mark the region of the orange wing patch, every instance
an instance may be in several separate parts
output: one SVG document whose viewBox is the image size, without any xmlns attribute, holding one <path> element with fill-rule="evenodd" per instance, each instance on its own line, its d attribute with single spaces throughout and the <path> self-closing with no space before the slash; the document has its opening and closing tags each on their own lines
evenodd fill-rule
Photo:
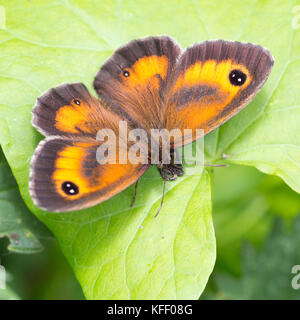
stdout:
<svg viewBox="0 0 300 320">
<path fill-rule="evenodd" d="M 159 87 L 159 80 L 158 75 L 163 81 L 167 75 L 168 67 L 168 59 L 165 55 L 161 56 L 151 55 L 153 56 L 146 56 L 137 60 L 130 68 L 122 70 L 120 75 L 123 80 L 123 82 L 128 88 L 132 89 L 138 86 L 144 86 L 149 83 L 158 89 Z"/>
<path fill-rule="evenodd" d="M 75 133 L 76 135 L 78 132 L 78 128 L 85 132 L 89 130 L 89 126 L 85 125 L 91 115 L 91 111 L 88 105 L 82 101 L 78 99 L 74 100 L 68 105 L 63 106 L 56 111 L 55 120 L 55 127 L 59 130 L 63 132 Z"/>
<path fill-rule="evenodd" d="M 139 164 L 134 165 L 130 163 L 126 164 L 109 164 L 101 165 L 97 163 L 96 158 L 89 159 L 89 155 L 88 153 L 96 149 L 100 144 L 96 142 L 76 142 L 71 145 L 66 147 L 57 153 L 56 159 L 54 165 L 54 170 L 52 176 L 52 181 L 54 182 L 56 190 L 62 197 L 72 200 L 78 199 L 97 191 L 112 187 L 114 183 L 118 182 L 118 186 L 112 190 L 115 193 L 120 192 L 124 187 L 128 185 L 128 180 L 122 181 L 122 178 L 130 176 L 134 182 L 137 178 L 137 174 L 141 165 Z M 75 184 L 79 189 L 78 194 L 68 196 L 62 189 L 62 183 L 66 182 L 67 180 Z M 91 167 L 93 168 L 88 176 L 86 167 Z M 109 193 L 105 196 L 111 196 Z M 96 157 L 96 153 L 92 154 Z"/>
<path fill-rule="evenodd" d="M 218 91 L 222 92 L 228 96 L 226 103 L 230 102 L 240 89 L 248 86 L 252 79 L 250 74 L 246 67 L 240 64 L 236 64 L 231 61 L 233 60 L 227 59 L 229 60 L 221 61 L 218 63 L 214 60 L 209 60 L 202 63 L 201 61 L 196 63 L 188 68 L 185 73 L 179 76 L 176 82 L 173 90 L 173 94 L 185 87 L 202 86 L 200 85 L 206 86 L 217 87 Z M 229 79 L 229 75 L 230 71 L 235 69 L 240 70 L 247 76 L 245 83 L 241 86 L 235 86 L 230 83 Z"/>
<path fill-rule="evenodd" d="M 61 187 L 61 184 L 66 181 L 71 181 L 79 187 L 80 191 L 77 195 L 72 196 L 73 199 L 81 197 L 81 193 L 87 193 L 93 191 L 89 186 L 88 180 L 85 179 L 81 174 L 82 161 L 86 158 L 86 149 L 91 147 L 90 143 L 81 142 L 74 145 L 69 146 L 62 150 L 63 151 L 58 152 L 54 167 L 55 169 L 52 175 L 52 178 L 55 183 L 57 192 L 63 197 L 67 197 L 66 196 Z"/>
<path fill-rule="evenodd" d="M 195 129 L 204 129 L 203 134 L 206 134 L 224 120 L 221 115 L 226 108 L 239 93 L 249 86 L 252 80 L 252 76 L 248 70 L 244 65 L 235 63 L 230 59 L 220 61 L 220 62 L 211 59 L 204 62 L 199 61 L 189 67 L 179 75 L 172 90 L 170 106 L 170 115 L 167 126 L 169 128 L 177 127 L 183 132 L 184 129 L 194 129 L 193 134 L 187 143 L 199 138 L 196 134 Z M 246 80 L 241 86 L 233 85 L 229 79 L 229 75 L 232 70 L 241 70 L 246 76 Z M 210 121 L 214 122 L 213 126 Z"/>
</svg>

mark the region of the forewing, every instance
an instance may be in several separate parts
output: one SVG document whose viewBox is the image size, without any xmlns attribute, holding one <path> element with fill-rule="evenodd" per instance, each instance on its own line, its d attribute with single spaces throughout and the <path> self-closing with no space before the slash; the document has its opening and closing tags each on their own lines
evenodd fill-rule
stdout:
<svg viewBox="0 0 300 320">
<path fill-rule="evenodd" d="M 157 127 L 163 121 L 164 115 L 161 106 L 163 106 L 166 95 L 167 89 L 171 82 L 170 78 L 174 73 L 177 60 L 181 50 L 174 40 L 167 36 L 151 37 L 132 41 L 115 52 L 111 58 L 106 61 L 96 76 L 94 82 L 94 87 L 100 98 L 111 103 L 113 110 L 135 124 L 135 126 L 149 129 L 153 127 Z"/>
<path fill-rule="evenodd" d="M 178 140 L 176 147 L 193 141 L 202 135 L 210 132 L 232 117 L 249 103 L 259 91 L 267 79 L 271 71 L 273 64 L 273 58 L 269 52 L 260 46 L 247 43 L 231 42 L 220 40 L 216 40 L 194 45 L 186 50 L 180 58 L 178 62 L 172 87 L 169 92 L 168 105 L 168 115 L 166 127 L 169 129 L 178 128 L 183 132 L 184 129 L 192 129 L 193 133 L 183 142 Z M 200 131 L 196 132 L 196 129 L 203 129 L 202 133 Z"/>
</svg>

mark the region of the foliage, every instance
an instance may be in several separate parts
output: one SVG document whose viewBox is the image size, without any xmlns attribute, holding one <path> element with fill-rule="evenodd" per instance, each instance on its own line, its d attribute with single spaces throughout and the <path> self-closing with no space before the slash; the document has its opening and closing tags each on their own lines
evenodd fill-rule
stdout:
<svg viewBox="0 0 300 320">
<path fill-rule="evenodd" d="M 13 252 L 24 253 L 35 253 L 41 251 L 43 247 L 39 240 L 39 239 L 51 236 L 44 226 L 33 216 L 30 213 L 23 201 L 19 193 L 18 187 L 1 150 L 0 151 L 0 237 L 8 236 L 10 242 L 8 249 Z"/>
<path fill-rule="evenodd" d="M 246 300 L 257 299 L 273 299 L 280 300 L 285 299 L 289 300 L 300 299 L 299 288 L 293 288 L 292 282 L 297 273 L 292 272 L 293 266 L 299 265 L 300 257 L 300 219 L 297 217 L 290 231 L 284 230 L 282 223 L 277 220 L 272 232 L 262 250 L 255 250 L 252 245 L 246 244 L 243 251 L 242 272 L 242 277 L 239 279 L 221 273 L 217 273 L 214 278 L 215 284 L 218 289 L 218 294 L 214 297 L 225 299 L 242 299 Z M 296 277 L 294 282 L 298 283 Z"/>
</svg>

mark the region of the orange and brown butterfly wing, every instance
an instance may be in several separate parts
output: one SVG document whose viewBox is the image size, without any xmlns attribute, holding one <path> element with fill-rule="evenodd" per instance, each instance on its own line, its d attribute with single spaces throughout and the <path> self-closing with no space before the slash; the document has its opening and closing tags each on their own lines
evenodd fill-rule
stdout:
<svg viewBox="0 0 300 320">
<path fill-rule="evenodd" d="M 96 159 L 97 148 L 101 145 L 98 141 L 92 139 L 80 140 L 63 138 L 49 137 L 40 143 L 36 151 L 31 164 L 30 191 L 35 204 L 41 208 L 53 212 L 77 210 L 89 207 L 108 199 L 126 188 L 135 182 L 147 169 L 148 165 L 126 163 L 128 164 L 99 164 Z"/>
<path fill-rule="evenodd" d="M 136 181 L 148 168 L 148 164 L 144 164 L 146 160 L 141 163 L 135 164 L 130 163 L 124 164 L 118 163 L 120 148 L 128 148 L 122 144 L 119 144 L 119 122 L 123 119 L 108 109 L 104 103 L 91 96 L 83 84 L 64 84 L 56 88 L 51 89 L 39 98 L 36 106 L 33 111 L 33 123 L 47 138 L 40 143 L 36 150 L 31 163 L 30 172 L 30 192 L 35 204 L 43 209 L 54 212 L 77 210 L 92 206 L 105 200 L 118 193 Z M 104 141 L 97 141 L 97 134 L 100 129 L 110 129 L 116 136 L 116 146 L 115 163 L 109 158 L 114 156 L 108 153 L 107 163 L 101 164 L 98 160 L 97 151 Z"/>
<path fill-rule="evenodd" d="M 147 129 L 156 128 L 163 120 L 162 107 L 170 83 L 170 79 L 174 73 L 177 60 L 181 52 L 179 45 L 171 38 L 166 36 L 159 37 L 150 37 L 132 41 L 115 52 L 110 59 L 106 61 L 96 76 L 94 82 L 94 87 L 99 97 L 111 103 L 114 110 L 132 122 L 135 126 Z"/>
<path fill-rule="evenodd" d="M 249 103 L 258 92 L 270 74 L 273 64 L 273 58 L 269 52 L 260 46 L 246 43 L 232 42 L 219 40 L 215 41 L 209 41 L 195 45 L 187 49 L 180 58 L 177 65 L 172 87 L 169 92 L 168 103 L 167 107 L 169 116 L 166 120 L 166 126 L 168 129 L 179 128 L 182 133 L 184 129 L 193 129 L 193 134 L 184 141 L 184 143 L 189 143 L 200 137 L 201 133 L 196 136 L 196 129 L 203 129 L 203 133 L 206 134 L 213 130 L 232 117 Z M 181 139 L 177 141 L 175 148 L 182 145 Z"/>
<path fill-rule="evenodd" d="M 32 112 L 33 114 L 32 124 L 45 136 L 86 137 L 90 137 L 95 138 L 99 129 L 106 127 L 118 127 L 118 123 L 121 118 L 108 109 L 105 103 L 97 99 L 90 94 L 84 84 L 80 83 L 63 84 L 50 89 L 37 99 L 37 103 Z"/>
</svg>

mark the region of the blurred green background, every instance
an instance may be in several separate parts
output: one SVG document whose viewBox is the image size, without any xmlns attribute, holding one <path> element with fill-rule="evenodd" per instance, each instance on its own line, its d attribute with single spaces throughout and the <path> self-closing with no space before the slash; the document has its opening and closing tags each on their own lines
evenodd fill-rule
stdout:
<svg viewBox="0 0 300 320">
<path fill-rule="evenodd" d="M 300 211 L 300 196 L 294 192 L 277 177 L 265 175 L 253 168 L 243 166 L 229 166 L 231 167 L 213 169 L 213 216 L 217 241 L 217 260 L 216 265 L 201 299 L 300 299 L 300 290 L 294 290 L 291 286 L 292 277 L 291 270 L 292 266 L 300 261 L 300 230 L 297 216 Z M 5 266 L 8 273 L 7 278 L 8 291 L 0 290 L 0 298 L 39 299 L 85 299 L 72 271 L 62 254 L 55 239 L 50 236 L 39 239 L 45 248 L 39 253 L 25 255 L 7 251 L 8 238 L 0 238 L 1 264 Z"/>
</svg>

